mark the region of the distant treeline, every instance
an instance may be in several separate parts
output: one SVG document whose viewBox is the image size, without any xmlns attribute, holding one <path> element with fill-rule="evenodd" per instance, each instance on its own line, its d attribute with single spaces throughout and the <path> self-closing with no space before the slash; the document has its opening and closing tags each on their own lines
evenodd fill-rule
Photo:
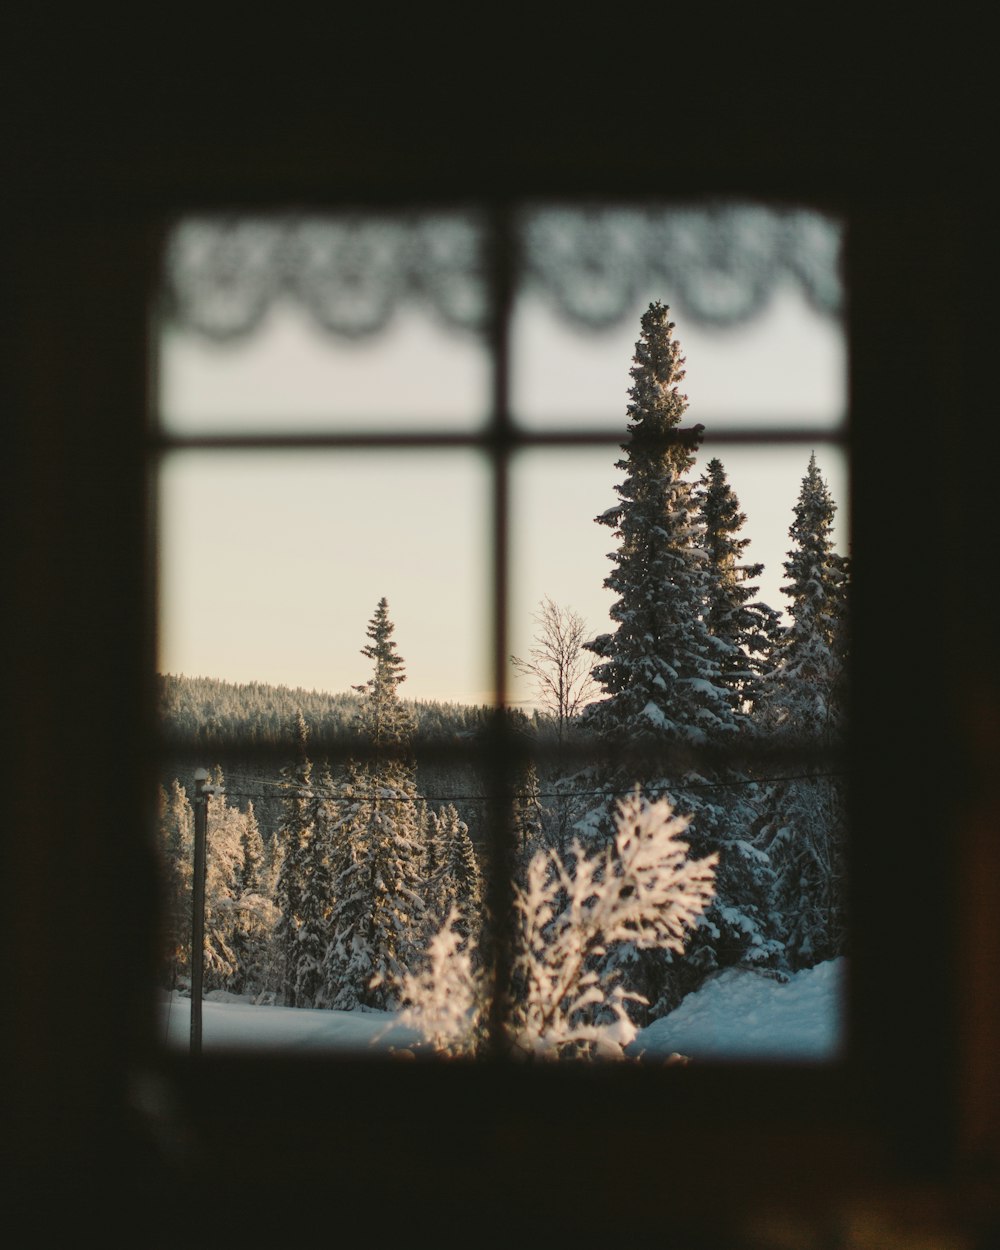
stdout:
<svg viewBox="0 0 1000 1250">
<path fill-rule="evenodd" d="M 308 728 L 312 757 L 318 766 L 337 763 L 326 758 L 321 744 L 350 743 L 362 696 L 353 691 L 331 693 L 256 682 L 234 683 L 214 678 L 158 675 L 160 725 L 167 753 L 158 778 L 166 788 L 175 777 L 191 795 L 195 768 L 223 768 L 230 804 L 244 808 L 252 800 L 265 841 L 276 832 L 282 815 L 278 783 L 280 769 L 295 756 L 294 724 L 300 712 Z M 481 841 L 483 824 L 482 797 L 486 792 L 486 780 L 456 752 L 448 759 L 417 763 L 418 784 L 422 793 L 436 802 L 453 802 L 467 824 L 475 841 Z M 474 744 L 486 732 L 492 712 L 489 707 L 430 701 L 408 701 L 416 723 L 415 740 L 425 749 Z M 543 718 L 514 713 L 527 732 L 544 733 L 548 725 Z"/>
</svg>

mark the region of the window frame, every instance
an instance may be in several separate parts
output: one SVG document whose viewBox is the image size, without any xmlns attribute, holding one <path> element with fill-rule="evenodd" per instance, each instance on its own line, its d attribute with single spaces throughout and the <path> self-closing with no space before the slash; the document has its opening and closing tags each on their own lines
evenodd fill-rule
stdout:
<svg viewBox="0 0 1000 1250">
<path fill-rule="evenodd" d="M 466 212 L 485 221 L 485 253 L 488 258 L 488 299 L 490 310 L 482 340 L 490 364 L 491 382 L 487 414 L 482 424 L 457 431 L 419 423 L 409 430 L 367 432 L 358 428 L 283 434 L 275 430 L 252 431 L 172 432 L 156 420 L 158 396 L 151 387 L 150 477 L 155 480 L 157 464 L 175 451 L 224 454 L 228 451 L 272 452 L 291 449 L 369 455 L 398 450 L 458 448 L 479 453 L 488 466 L 491 483 L 490 501 L 491 627 L 491 665 L 495 707 L 506 706 L 510 648 L 507 633 L 511 575 L 510 537 L 511 503 L 510 465 L 516 456 L 536 450 L 563 447 L 602 447 L 612 456 L 620 454 L 623 431 L 566 428 L 562 421 L 546 427 L 539 421 L 519 425 L 510 400 L 511 334 L 518 277 L 510 260 L 518 252 L 514 237 L 520 214 L 527 209 L 548 207 L 544 204 L 507 204 L 485 213 L 482 205 L 445 205 L 445 211 Z M 775 427 L 743 418 L 726 426 L 716 423 L 708 433 L 712 444 L 746 446 L 791 445 L 803 447 L 830 446 L 849 455 L 850 423 Z M 509 813 L 504 811 L 524 749 L 511 732 L 509 723 L 497 716 L 484 750 L 488 751 L 495 801 L 488 821 L 493 863 L 504 865 L 510 858 L 505 835 Z M 511 915 L 510 871 L 493 873 L 492 911 L 497 916 Z M 659 197 L 649 204 L 641 199 L 608 203 L 608 207 L 670 209 L 674 204 Z M 172 741 L 165 751 L 190 756 L 194 746 Z M 321 756 L 332 745 L 336 756 L 343 753 L 343 745 L 316 742 Z M 151 318 L 151 336 L 158 334 L 159 321 Z M 418 739 L 413 746 L 418 760 L 422 749 Z M 252 345 L 253 330 L 242 338 Z M 679 207 L 698 208 L 685 200 Z M 284 761 L 274 758 L 275 770 Z"/>
<path fill-rule="evenodd" d="M 19 889 L 11 948 L 30 956 L 12 991 L 25 1022 L 12 1042 L 19 1082 L 15 1119 L 27 1157 L 45 1159 L 76 1193 L 87 1181 L 106 1192 L 97 1171 L 128 1137 L 136 1081 L 162 1080 L 173 1109 L 168 1121 L 189 1143 L 170 1164 L 205 1212 L 242 1177 L 240 1160 L 248 1150 L 284 1196 L 300 1178 L 372 1199 L 386 1133 L 407 1134 L 418 1124 L 436 1149 L 416 1158 L 402 1188 L 412 1201 L 447 1204 L 470 1218 L 504 1204 L 504 1221 L 532 1213 L 562 1228 L 552 1187 L 583 1196 L 579 1159 L 598 1159 L 609 1186 L 630 1187 L 637 1222 L 662 1220 L 663 1167 L 669 1165 L 671 1213 L 694 1228 L 753 1199 L 779 1201 L 789 1188 L 843 1195 L 894 1173 L 942 1176 L 956 1149 L 990 1142 L 991 1018 L 979 1016 L 955 969 L 990 970 L 969 936 L 989 918 L 989 892 L 971 893 L 972 915 L 959 911 L 953 889 L 989 859 L 991 842 L 970 834 L 966 811 L 926 802 L 911 780 L 945 760 L 962 777 L 976 776 L 941 734 L 923 734 L 915 716 L 898 718 L 889 741 L 872 716 L 855 715 L 850 762 L 853 793 L 865 797 L 860 818 L 852 822 L 854 971 L 850 987 L 850 1048 L 846 1064 L 815 1070 L 726 1067 L 650 1073 L 605 1069 L 514 1070 L 502 1065 L 351 1065 L 206 1055 L 197 1063 L 161 1053 L 154 1030 L 150 919 L 155 912 L 155 883 L 139 831 L 148 826 L 153 785 L 150 744 L 155 742 L 155 549 L 149 527 L 150 303 L 163 218 L 141 206 L 112 220 L 41 218 L 23 229 L 24 246 L 9 264 L 20 317 L 9 350 L 21 388 L 16 400 L 36 415 L 14 451 L 36 495 L 12 573 L 30 608 L 17 622 L 20 663 L 8 669 L 15 706 L 26 711 L 14 757 L 24 826 L 41 832 L 9 847 Z M 899 618 L 898 587 L 881 576 L 893 533 L 885 521 L 909 507 L 909 482 L 884 475 L 905 420 L 918 419 L 922 437 L 961 413 L 969 395 L 929 360 L 919 298 L 927 281 L 935 282 L 946 336 L 961 332 L 961 254 L 945 215 L 917 205 L 901 217 L 895 206 L 847 206 L 851 436 L 865 451 L 852 457 L 855 708 L 910 705 L 899 658 L 914 659 L 913 644 L 891 627 Z M 65 948 L 29 942 L 37 899 L 51 900 L 50 880 L 60 881 L 57 931 L 102 953 L 102 985 L 70 983 L 57 1011 L 32 991 L 65 971 Z M 930 963 L 901 964 L 891 983 L 880 974 L 886 951 L 921 922 L 928 898 L 939 899 L 943 917 Z M 949 726 L 952 695 L 943 678 L 928 681 L 921 706 Z M 918 273 L 911 263 L 933 228 L 944 242 Z M 952 830 L 909 859 L 912 830 Z M 90 708 L 85 738 L 65 719 L 66 706 Z M 53 788 L 44 766 L 55 748 L 67 785 Z M 916 582 L 923 571 L 917 551 L 907 551 L 903 576 Z M 608 1152 L 609 1131 L 629 1139 L 629 1151 Z M 587 1232 L 590 1205 L 564 1218 Z M 886 898 L 881 883 L 902 871 L 901 887 Z M 61 1031 L 68 1007 L 84 1027 Z M 80 663 L 80 638 L 90 639 L 91 663 Z M 24 489 L 11 489 L 7 504 L 24 501 Z"/>
</svg>

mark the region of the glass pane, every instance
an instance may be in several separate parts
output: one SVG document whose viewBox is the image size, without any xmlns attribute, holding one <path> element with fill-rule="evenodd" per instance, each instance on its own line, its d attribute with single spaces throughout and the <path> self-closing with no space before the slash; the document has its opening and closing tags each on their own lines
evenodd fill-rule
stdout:
<svg viewBox="0 0 1000 1250">
<path fill-rule="evenodd" d="M 536 210 L 522 225 L 527 256 L 512 329 L 512 407 L 527 428 L 618 428 L 627 402 L 632 357 L 641 315 L 654 299 L 669 306 L 686 362 L 685 383 L 693 422 L 771 427 L 814 424 L 819 431 L 840 425 L 846 411 L 846 349 L 840 317 L 839 274 L 840 226 L 814 213 L 772 211 L 738 203 L 721 210 Z"/>
<path fill-rule="evenodd" d="M 308 433 L 325 430 L 396 431 L 427 425 L 448 430 L 472 429 L 483 422 L 489 390 L 489 363 L 480 332 L 485 308 L 480 268 L 481 237 L 476 222 L 466 217 L 398 217 L 382 218 L 187 219 L 173 230 L 166 255 L 159 367 L 161 424 L 172 434 Z"/>
<path fill-rule="evenodd" d="M 588 625 L 588 638 L 615 628 L 608 613 L 616 597 L 603 583 L 611 572 L 616 543 L 609 529 L 594 520 L 620 500 L 615 488 L 625 476 L 615 465 L 622 453 L 617 443 L 606 447 L 539 449 L 519 455 L 512 476 L 512 569 L 510 637 L 513 654 L 527 656 L 537 627 L 534 617 L 545 597 L 579 614 Z M 719 458 L 747 521 L 739 536 L 749 540 L 744 559 L 765 566 L 753 583 L 759 587 L 758 599 L 786 615 L 788 606 L 781 589 L 787 579 L 784 563 L 793 544 L 788 532 L 812 451 L 796 446 L 714 445 L 706 438 L 690 477 L 697 480 L 710 459 Z M 837 507 L 831 533 L 836 551 L 848 555 L 850 530 L 847 459 L 842 449 L 820 444 L 815 461 Z M 530 709 L 538 703 L 530 677 L 512 667 L 510 678 L 512 703 Z"/>
<path fill-rule="evenodd" d="M 733 566 L 708 564 L 709 546 L 679 540 L 657 555 L 657 541 L 638 539 L 626 558 L 625 513 L 609 519 L 607 510 L 650 495 L 616 493 L 625 478 L 618 447 L 530 451 L 518 456 L 512 479 L 512 686 L 518 706 L 533 716 L 543 843 L 571 864 L 578 853 L 599 855 L 616 836 L 616 813 L 637 784 L 650 804 L 665 798 L 687 821 L 682 834 L 696 863 L 717 856 L 705 921 L 686 930 L 683 949 L 658 965 L 655 951 L 636 948 L 618 966 L 624 982 L 648 1001 L 634 1010 L 641 1029 L 631 1048 L 658 1057 L 677 1051 L 705 1061 L 829 1061 L 839 1057 L 845 1036 L 843 994 L 847 968 L 846 787 L 841 765 L 846 699 L 847 606 L 844 557 L 848 554 L 847 463 L 840 448 L 712 446 L 705 443 L 688 473 L 691 494 L 670 487 L 672 517 L 656 512 L 664 532 L 704 514 L 697 489 L 730 490 L 747 520 L 728 533 L 749 545 L 738 550 L 737 564 L 764 568 L 730 580 Z M 731 592 L 754 589 L 747 600 Z M 830 555 L 816 555 L 828 539 Z"/>
<path fill-rule="evenodd" d="M 382 1009 L 428 937 L 431 901 L 424 877 L 436 829 L 463 852 L 474 885 L 486 833 L 481 779 L 468 762 L 441 756 L 442 746 L 483 731 L 491 690 L 486 501 L 488 474 L 480 455 L 468 452 L 286 453 L 177 451 L 164 457 L 159 477 L 161 723 L 169 748 L 161 763 L 157 835 L 165 887 L 164 1035 L 173 1046 L 192 1046 L 192 1003 L 199 1001 L 201 1047 L 384 1053 L 414 1037 Z M 192 890 L 199 812 L 205 812 L 205 899 L 199 910 Z M 196 916 L 204 919 L 203 1001 L 191 992 L 198 976 L 191 935 Z M 332 908 L 356 904 L 364 913 L 329 929 Z M 208 770 L 208 799 L 199 807 L 198 768 Z M 344 939 L 319 948 L 319 927 Z M 451 887 L 439 864 L 435 881 L 445 897 Z"/>
<path fill-rule="evenodd" d="M 360 654 L 367 624 L 380 598 L 387 597 L 408 674 L 402 693 L 408 698 L 477 703 L 491 701 L 489 570 L 484 558 L 488 530 L 486 468 L 478 455 L 458 452 L 310 453 L 180 452 L 164 457 L 159 480 L 160 598 L 159 671 L 336 692 L 366 680 L 368 663 Z"/>
</svg>

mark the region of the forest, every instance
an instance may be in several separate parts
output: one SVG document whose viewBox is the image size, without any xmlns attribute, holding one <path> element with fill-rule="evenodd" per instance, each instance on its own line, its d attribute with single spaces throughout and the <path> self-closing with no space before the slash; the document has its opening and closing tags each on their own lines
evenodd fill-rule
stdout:
<svg viewBox="0 0 1000 1250">
<path fill-rule="evenodd" d="M 654 302 L 643 316 L 633 362 L 617 504 L 595 519 L 613 534 L 611 631 L 590 638 L 574 612 L 547 599 L 539 606 L 532 652 L 511 660 L 535 682 L 535 713 L 404 700 L 405 671 L 386 597 L 376 605 L 361 649 L 370 675 L 351 691 L 334 694 L 172 675 L 158 678 L 164 753 L 156 826 L 163 885 L 163 979 L 169 989 L 190 987 L 195 808 L 207 813 L 203 984 L 283 1006 L 402 1011 L 440 1055 L 476 1054 L 497 1043 L 497 1022 L 509 1048 L 541 1057 L 620 1057 L 633 1031 L 666 1014 L 719 969 L 742 966 L 778 979 L 847 953 L 846 795 L 840 761 L 847 716 L 850 562 L 833 548 L 835 503 L 811 455 L 789 525 L 782 610 L 758 601 L 762 565 L 746 560 L 745 516 L 718 457 L 698 467 L 702 428 L 684 429 L 683 359 L 667 306 Z M 498 722 L 510 749 L 505 810 L 497 816 L 495 779 L 486 767 Z"/>
</svg>

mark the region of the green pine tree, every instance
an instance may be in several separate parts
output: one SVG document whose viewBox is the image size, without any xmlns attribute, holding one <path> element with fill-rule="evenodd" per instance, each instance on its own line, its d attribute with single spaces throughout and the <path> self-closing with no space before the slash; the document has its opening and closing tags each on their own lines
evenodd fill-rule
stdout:
<svg viewBox="0 0 1000 1250">
<path fill-rule="evenodd" d="M 734 649 L 714 631 L 711 612 L 719 600 L 703 510 L 706 496 L 689 478 L 695 459 L 692 440 L 678 430 L 688 404 L 680 388 L 684 362 L 667 306 L 653 302 L 643 316 L 631 372 L 628 411 L 630 437 L 616 466 L 624 472 L 617 504 L 595 519 L 614 531 L 618 548 L 609 556 L 615 567 L 604 583 L 617 596 L 609 614 L 617 627 L 588 644 L 599 660 L 593 671 L 606 696 L 589 708 L 583 722 L 605 746 L 612 763 L 575 780 L 575 788 L 595 790 L 602 796 L 576 824 L 585 846 L 606 845 L 612 837 L 614 805 L 637 784 L 649 800 L 666 797 L 677 812 L 690 817 L 689 835 L 692 854 L 720 853 L 716 898 L 692 935 L 682 965 L 662 951 L 644 951 L 624 942 L 607 956 L 621 969 L 626 984 L 649 999 L 654 1014 L 667 1010 L 712 969 L 762 951 L 766 961 L 777 957 L 763 914 L 743 893 L 749 863 L 742 852 L 752 818 L 736 797 L 727 768 L 713 761 L 712 750 L 732 746 L 751 728 L 739 673 L 746 668 Z M 711 505 L 720 507 L 714 538 L 739 543 L 730 527 L 740 520 L 722 515 L 723 500 L 716 490 Z M 724 565 L 729 557 L 719 546 L 717 554 Z"/>
<path fill-rule="evenodd" d="M 616 489 L 621 501 L 595 519 L 614 531 L 618 549 L 609 556 L 615 567 L 604 583 L 617 597 L 609 613 L 617 628 L 586 644 L 599 659 L 592 673 L 607 697 L 589 707 L 586 723 L 605 738 L 688 747 L 702 746 L 734 734 L 741 724 L 733 694 L 722 681 L 717 649 L 705 621 L 706 577 L 702 529 L 694 486 L 686 475 L 694 463 L 694 452 L 676 435 L 688 401 L 678 388 L 684 377 L 683 359 L 666 306 L 654 302 L 643 316 L 631 373 L 628 440 L 617 466 L 626 476 Z"/>
<path fill-rule="evenodd" d="M 312 766 L 307 753 L 308 728 L 300 710 L 296 715 L 292 728 L 296 758 L 282 769 L 283 813 L 279 836 L 282 848 L 280 869 L 276 887 L 276 901 L 280 914 L 276 935 L 281 954 L 281 992 L 285 1006 L 299 1006 L 297 994 L 299 975 L 299 933 L 303 918 L 303 901 L 306 889 L 306 865 L 311 827 L 313 791 Z"/>
<path fill-rule="evenodd" d="M 369 1008 L 390 1009 L 396 1004 L 396 989 L 420 946 L 424 927 L 423 881 L 421 872 L 426 821 L 424 805 L 416 787 L 415 770 L 409 749 L 414 722 L 409 709 L 399 700 L 398 687 L 405 680 L 404 663 L 397 650 L 386 599 L 381 599 L 367 629 L 370 643 L 361 651 L 373 664 L 372 678 L 358 689 L 362 696 L 357 718 L 360 751 L 337 788 L 338 817 L 334 832 L 333 907 L 330 918 L 330 939 L 323 965 L 322 1003 L 338 1009 Z"/>
<path fill-rule="evenodd" d="M 788 582 L 781 588 L 788 599 L 790 623 L 783 635 L 760 714 L 768 733 L 791 750 L 827 752 L 825 761 L 797 763 L 786 778 L 772 781 L 762 838 L 776 869 L 775 908 L 782 918 L 792 968 L 801 968 L 844 953 L 846 943 L 846 802 L 843 783 L 836 766 L 845 728 L 849 562 L 834 549 L 832 530 L 836 507 L 812 454 L 802 483 L 789 533 L 794 542 L 784 566 Z"/>
<path fill-rule="evenodd" d="M 769 662 L 780 627 L 780 614 L 765 604 L 753 602 L 760 590 L 754 581 L 763 574 L 764 564 L 743 562 L 749 539 L 739 536 L 747 519 L 729 482 L 722 461 L 713 457 L 700 481 L 700 514 L 703 525 L 708 577 L 705 622 L 717 649 L 721 680 L 733 693 L 741 710 L 752 712 L 761 699 L 760 682 Z"/>
<path fill-rule="evenodd" d="M 158 795 L 158 846 L 163 866 L 163 921 L 162 926 L 163 972 L 165 987 L 172 987 L 190 975 L 190 960 L 194 826 L 193 810 L 186 792 L 175 777 L 167 791 L 161 785 Z"/>
</svg>

